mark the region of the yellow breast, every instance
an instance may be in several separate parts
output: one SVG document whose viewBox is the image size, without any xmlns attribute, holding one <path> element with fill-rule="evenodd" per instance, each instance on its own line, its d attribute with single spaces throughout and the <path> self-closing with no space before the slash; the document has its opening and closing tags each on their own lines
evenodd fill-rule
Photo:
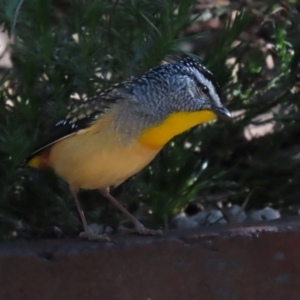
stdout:
<svg viewBox="0 0 300 300">
<path fill-rule="evenodd" d="M 142 144 L 154 148 L 160 148 L 164 146 L 167 142 L 175 136 L 195 126 L 208 121 L 215 119 L 216 115 L 211 111 L 207 110 L 192 112 L 180 112 L 172 113 L 165 121 L 158 125 L 150 128 L 144 131 L 138 140 Z"/>
<path fill-rule="evenodd" d="M 73 187 L 77 188 L 92 189 L 100 189 L 119 184 L 138 172 L 142 169 L 153 159 L 160 149 L 154 149 L 143 145 L 135 141 L 131 143 L 127 144 L 121 141 L 116 133 L 112 130 L 110 126 L 102 126 L 101 130 L 92 134 L 93 130 L 77 134 L 60 141 L 53 145 L 49 157 L 49 165 L 59 175 Z"/>
</svg>

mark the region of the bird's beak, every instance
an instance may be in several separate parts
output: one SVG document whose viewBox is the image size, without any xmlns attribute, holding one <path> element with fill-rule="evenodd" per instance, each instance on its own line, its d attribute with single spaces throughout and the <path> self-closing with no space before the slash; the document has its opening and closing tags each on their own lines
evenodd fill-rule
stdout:
<svg viewBox="0 0 300 300">
<path fill-rule="evenodd" d="M 212 111 L 219 117 L 223 119 L 231 120 L 230 119 L 232 118 L 231 114 L 229 110 L 223 106 L 219 107 L 213 107 Z"/>
</svg>

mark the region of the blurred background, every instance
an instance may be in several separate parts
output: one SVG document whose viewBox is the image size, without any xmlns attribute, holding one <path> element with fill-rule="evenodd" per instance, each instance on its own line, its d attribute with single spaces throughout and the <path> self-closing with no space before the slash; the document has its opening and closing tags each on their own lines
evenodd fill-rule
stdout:
<svg viewBox="0 0 300 300">
<path fill-rule="evenodd" d="M 77 236 L 82 227 L 75 205 L 66 183 L 48 171 L 17 168 L 18 164 L 47 136 L 56 122 L 65 116 L 69 104 L 93 95 L 98 91 L 115 83 L 141 74 L 152 67 L 166 61 L 173 61 L 184 55 L 191 55 L 199 59 L 214 73 L 222 87 L 224 102 L 234 116 L 233 122 L 219 120 L 193 129 L 170 142 L 148 168 L 113 190 L 113 194 L 135 215 L 145 224 L 153 228 L 171 228 L 179 226 L 179 220 L 191 220 L 195 215 L 204 217 L 197 224 L 208 225 L 219 223 L 236 222 L 242 215 L 244 219 L 263 209 L 272 210 L 278 216 L 299 215 L 300 135 L 299 91 L 300 85 L 300 5 L 297 1 L 195 0 L 170 1 L 158 0 L 102 1 L 98 0 L 33 0 L 29 1 L 1 0 L 0 10 L 0 238 L 56 238 Z M 114 231 L 120 226 L 127 226 L 127 220 L 95 191 L 82 191 L 80 195 L 89 223 L 99 231 Z M 217 211 L 214 221 L 208 222 L 210 211 Z M 189 223 L 186 227 L 193 227 L 196 223 Z M 233 207 L 237 214 L 232 218 Z"/>
</svg>

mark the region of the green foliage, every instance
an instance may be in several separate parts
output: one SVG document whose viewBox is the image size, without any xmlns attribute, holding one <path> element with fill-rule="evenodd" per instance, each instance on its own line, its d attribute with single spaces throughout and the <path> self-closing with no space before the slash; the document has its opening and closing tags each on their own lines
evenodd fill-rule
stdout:
<svg viewBox="0 0 300 300">
<path fill-rule="evenodd" d="M 201 37 L 204 41 L 211 33 L 198 32 L 194 35 L 188 34 L 188 27 L 199 22 L 197 16 L 192 15 L 194 4 L 193 0 L 177 1 L 151 0 L 99 1 L 95 0 L 71 1 L 32 0 L 23 2 L 19 7 L 19 1 L 1 1 L 0 21 L 8 32 L 13 33 L 14 42 L 10 49 L 14 67 L 1 73 L 0 83 L 0 174 L 0 236 L 11 237 L 13 232 L 23 237 L 75 236 L 81 225 L 67 185 L 50 172 L 15 168 L 45 135 L 50 131 L 54 123 L 64 115 L 72 93 L 81 97 L 93 95 L 96 91 L 132 76 L 138 76 L 151 67 L 186 52 L 184 46 Z M 192 129 L 189 133 L 180 136 L 168 145 L 149 167 L 114 191 L 140 219 L 157 227 L 169 225 L 171 217 L 196 198 L 214 195 L 225 194 L 225 202 L 242 203 L 253 189 L 257 189 L 250 201 L 250 206 L 273 205 L 286 211 L 297 204 L 299 168 L 299 147 L 297 141 L 300 114 L 298 110 L 299 87 L 298 80 L 300 54 L 300 37 L 299 14 L 292 8 L 284 14 L 275 13 L 272 5 L 262 4 L 260 16 L 254 15 L 246 8 L 232 21 L 223 22 L 215 41 L 204 56 L 204 62 L 215 74 L 224 90 L 230 110 L 241 113 L 231 123 L 220 121 Z M 115 211 L 109 212 L 97 192 L 83 192 L 81 196 L 89 221 L 114 226 L 116 222 Z M 273 124 L 273 131 L 258 138 L 246 139 L 243 131 L 251 125 L 256 125 Z M 254 23 L 259 31 L 267 31 L 267 38 L 241 38 Z M 210 10 L 212 17 L 230 20 L 231 8 L 222 9 L 222 16 L 217 7 Z M 272 56 L 274 68 L 270 69 L 265 65 L 268 54 Z M 195 48 L 191 55 L 202 55 L 201 50 Z M 266 120 L 257 117 L 264 113 L 269 113 Z"/>
</svg>

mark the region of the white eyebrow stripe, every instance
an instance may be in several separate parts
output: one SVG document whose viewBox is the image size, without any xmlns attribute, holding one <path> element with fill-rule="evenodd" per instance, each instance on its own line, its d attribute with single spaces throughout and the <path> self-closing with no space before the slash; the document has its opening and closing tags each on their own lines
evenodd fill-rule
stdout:
<svg viewBox="0 0 300 300">
<path fill-rule="evenodd" d="M 209 88 L 209 92 L 212 98 L 217 106 L 222 106 L 220 98 L 217 92 L 216 91 L 215 87 L 211 81 L 207 79 L 204 75 L 199 72 L 199 71 L 192 68 L 189 69 L 195 74 L 195 75 L 200 83 L 201 83 Z"/>
</svg>

